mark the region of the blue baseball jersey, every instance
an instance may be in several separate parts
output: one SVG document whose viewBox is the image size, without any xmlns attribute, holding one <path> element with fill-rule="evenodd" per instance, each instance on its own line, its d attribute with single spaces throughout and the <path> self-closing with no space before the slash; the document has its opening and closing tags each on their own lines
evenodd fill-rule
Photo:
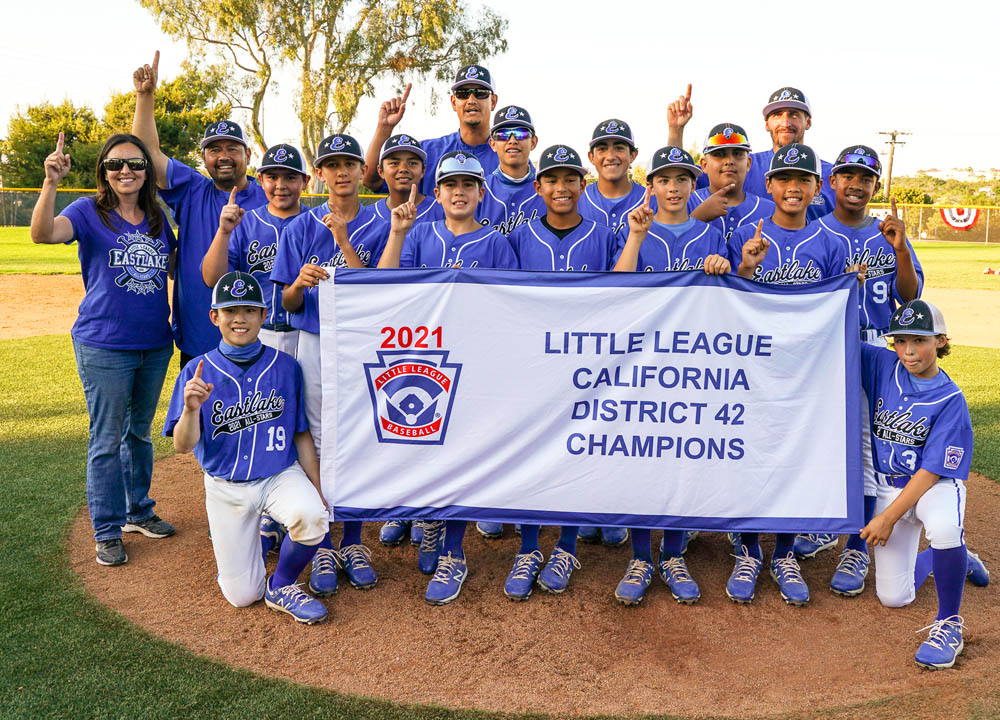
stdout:
<svg viewBox="0 0 1000 720">
<path fill-rule="evenodd" d="M 520 268 L 525 270 L 560 271 L 610 271 L 613 267 L 617 243 L 611 229 L 604 225 L 585 219 L 567 235 L 560 239 L 547 228 L 539 218 L 515 227 L 508 239 Z"/>
<path fill-rule="evenodd" d="M 313 264 L 325 267 L 347 267 L 346 262 L 329 228 L 321 220 L 329 211 L 328 203 L 324 203 L 298 215 L 284 230 L 271 274 L 271 281 L 286 286 L 293 284 L 304 264 Z M 377 264 L 388 238 L 389 225 L 380 220 L 371 206 L 361 205 L 357 214 L 347 225 L 349 240 L 365 267 L 373 267 Z M 288 323 L 297 329 L 319 334 L 318 287 L 306 288 L 303 297 L 303 303 L 299 310 L 288 314 Z"/>
<path fill-rule="evenodd" d="M 726 243 L 720 231 L 711 225 L 693 218 L 693 226 L 678 236 L 667 225 L 654 221 L 644 240 L 639 252 L 637 270 L 651 272 L 703 270 L 705 257 L 715 254 L 726 256 Z M 627 233 L 623 232 L 619 236 L 619 253 L 624 247 L 627 240 Z"/>
<path fill-rule="evenodd" d="M 237 270 L 251 274 L 258 282 L 268 308 L 266 324 L 288 324 L 288 314 L 281 305 L 282 286 L 272 283 L 270 276 L 278 249 L 280 237 L 286 226 L 298 216 L 296 215 L 285 218 L 278 217 L 270 213 L 266 205 L 245 213 L 241 222 L 231 234 L 228 250 L 228 265 L 230 271 Z M 301 205 L 300 214 L 309 210 L 307 206 Z"/>
<path fill-rule="evenodd" d="M 423 223 L 412 227 L 405 237 L 401 251 L 400 268 L 426 267 L 430 268 L 449 267 L 504 269 L 518 269 L 517 260 L 507 238 L 491 227 L 483 227 L 472 232 L 456 235 L 450 233 L 443 220 L 432 223 Z"/>
<path fill-rule="evenodd" d="M 973 452 L 973 433 L 970 416 L 963 393 L 946 374 L 942 384 L 922 391 L 915 388 L 911 375 L 902 364 L 894 351 L 863 344 L 861 349 L 862 382 L 870 408 L 873 463 L 876 471 L 883 474 L 911 476 L 920 468 L 945 478 L 967 479 Z"/>
<path fill-rule="evenodd" d="M 618 235 L 624 228 L 627 234 L 627 222 L 629 213 L 645 201 L 646 188 L 634 183 L 629 193 L 623 197 L 611 199 L 605 197 L 599 192 L 597 183 L 593 183 L 586 186 L 578 204 L 578 209 L 581 215 L 585 218 L 611 227 L 614 234 Z M 651 208 L 656 211 L 655 198 L 651 198 Z"/>
<path fill-rule="evenodd" d="M 212 289 L 205 285 L 201 271 L 201 264 L 218 228 L 221 210 L 228 203 L 230 194 L 217 189 L 212 180 L 177 160 L 169 159 L 167 169 L 167 188 L 159 191 L 161 198 L 171 210 L 178 228 L 178 243 L 173 292 L 173 327 L 175 343 L 183 352 L 193 356 L 204 353 L 218 345 L 222 335 L 209 318 Z M 236 202 L 242 207 L 258 207 L 267 203 L 264 191 L 254 179 L 248 177 L 248 187 L 237 193 Z"/>
<path fill-rule="evenodd" d="M 720 231 L 724 239 L 728 242 L 736 230 L 745 225 L 755 225 L 759 220 L 771 217 L 776 209 L 773 201 L 768 198 L 745 192 L 745 200 L 738 205 L 728 207 L 726 216 L 717 218 L 708 224 Z M 696 189 L 690 196 L 687 207 L 689 214 L 708 198 L 712 193 L 709 187 Z"/>
<path fill-rule="evenodd" d="M 894 249 L 881 233 L 881 221 L 877 220 L 866 227 L 857 229 L 846 226 L 830 214 L 817 221 L 833 235 L 841 240 L 846 257 L 845 268 L 857 264 L 868 264 L 868 269 L 859 297 L 860 324 L 862 330 L 876 330 L 883 332 L 888 329 L 892 315 L 896 308 L 905 301 L 900 297 L 897 286 L 896 258 Z M 918 297 L 923 287 L 923 271 L 908 239 L 907 244 L 917 273 L 918 283 Z"/>
<path fill-rule="evenodd" d="M 170 437 L 184 410 L 184 385 L 194 376 L 199 360 L 204 359 L 202 379 L 215 387 L 199 410 L 201 435 L 194 449 L 195 456 L 206 474 L 236 482 L 246 482 L 266 478 L 285 470 L 298 459 L 293 435 L 308 429 L 304 403 L 302 371 L 296 360 L 289 355 L 265 346 L 262 355 L 254 364 L 245 369 L 231 362 L 216 349 L 191 360 L 178 375 L 167 412 L 163 434 Z"/>
<path fill-rule="evenodd" d="M 433 194 L 425 196 L 423 201 L 416 208 L 417 212 L 416 223 L 425 222 L 431 222 L 444 219 L 443 209 Z M 374 210 L 379 219 L 391 225 L 391 211 L 388 207 L 387 202 L 387 198 L 382 198 L 371 206 Z"/>
<path fill-rule="evenodd" d="M 421 145 L 427 155 L 425 165 L 427 169 L 421 181 L 419 190 L 423 194 L 433 196 L 436 170 L 441 157 L 445 154 L 454 151 L 461 151 L 475 156 L 479 161 L 487 175 L 499 167 L 499 160 L 495 152 L 490 146 L 488 142 L 474 146 L 469 145 L 462 140 L 460 131 L 451 134 L 422 141 Z"/>
<path fill-rule="evenodd" d="M 764 260 L 754 271 L 753 280 L 769 284 L 786 285 L 809 283 L 843 274 L 845 270 L 843 247 L 839 239 L 818 222 L 811 222 L 804 229 L 792 230 L 781 228 L 769 218 L 763 222 L 762 236 L 771 242 Z M 741 261 L 743 245 L 755 235 L 756 227 L 746 225 L 734 233 L 726 248 L 734 273 Z"/>
<path fill-rule="evenodd" d="M 544 202 L 536 192 L 534 186 L 535 170 L 531 166 L 527 178 L 519 182 L 513 182 L 503 175 L 499 168 L 486 178 L 484 198 L 477 207 L 476 218 L 484 225 L 488 225 L 496 229 L 504 235 L 509 236 L 514 229 L 524 223 L 530 222 L 547 212 Z"/>
<path fill-rule="evenodd" d="M 83 344 L 109 349 L 138 350 L 159 348 L 172 342 L 167 293 L 167 275 L 170 253 L 177 248 L 174 236 L 165 216 L 159 237 L 151 237 L 147 218 L 137 225 L 132 225 L 113 211 L 109 214 L 113 229 L 107 227 L 100 219 L 94 198 L 78 198 L 59 214 L 70 220 L 77 245 L 85 293 L 71 332 L 73 338 Z"/>
</svg>

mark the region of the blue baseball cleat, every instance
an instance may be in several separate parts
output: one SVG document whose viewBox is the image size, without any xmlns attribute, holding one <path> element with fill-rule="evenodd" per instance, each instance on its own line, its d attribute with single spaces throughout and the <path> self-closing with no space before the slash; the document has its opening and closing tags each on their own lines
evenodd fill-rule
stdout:
<svg viewBox="0 0 1000 720">
<path fill-rule="evenodd" d="M 700 531 L 685 531 L 683 537 L 681 552 L 682 555 L 686 554 L 691 541 L 698 537 Z M 663 550 L 663 544 L 661 540 L 661 555 Z"/>
<path fill-rule="evenodd" d="M 487 539 L 492 539 L 501 538 L 503 531 L 503 526 L 501 523 L 485 522 L 477 522 L 475 526 L 478 533 L 483 537 Z"/>
<path fill-rule="evenodd" d="M 291 615 L 297 622 L 309 625 L 321 622 L 326 619 L 328 614 L 324 605 L 319 601 L 301 590 L 298 584 L 293 584 L 275 589 L 271 589 L 271 577 L 266 584 L 264 598 L 265 604 L 268 608 Z"/>
<path fill-rule="evenodd" d="M 423 521 L 423 533 L 418 554 L 418 567 L 421 573 L 429 575 L 434 573 L 443 548 L 445 531 L 445 521 Z"/>
<path fill-rule="evenodd" d="M 341 560 L 341 566 L 347 575 L 350 583 L 355 589 L 366 590 L 375 586 L 377 582 L 377 576 L 370 563 L 371 552 L 366 546 L 359 544 L 353 544 L 341 548 L 339 552 Z"/>
<path fill-rule="evenodd" d="M 744 604 L 752 602 L 755 596 L 755 589 L 757 580 L 762 564 L 762 560 L 749 555 L 747 546 L 742 546 L 739 554 L 735 554 L 736 562 L 726 586 L 726 595 L 734 602 Z"/>
<path fill-rule="evenodd" d="M 624 605 L 639 605 L 643 599 L 645 592 L 651 583 L 653 575 L 653 568 L 652 563 L 638 558 L 633 558 L 629 564 L 625 575 L 618 585 L 615 592 L 615 598 Z"/>
<path fill-rule="evenodd" d="M 683 557 L 667 557 L 661 554 L 658 564 L 658 569 L 661 577 L 670 589 L 672 595 L 677 602 L 684 604 L 694 604 L 700 599 L 700 590 L 697 584 L 690 575 Z"/>
<path fill-rule="evenodd" d="M 600 527 L 585 527 L 581 526 L 578 530 L 577 539 L 582 542 L 589 543 L 596 543 L 600 541 L 601 537 Z"/>
<path fill-rule="evenodd" d="M 529 553 L 516 554 L 514 565 L 505 582 L 504 592 L 507 597 L 513 600 L 525 600 L 530 597 L 534 583 L 540 571 L 544 557 L 538 549 Z"/>
<path fill-rule="evenodd" d="M 396 546 L 400 544 L 404 538 L 410 534 L 410 522 L 403 520 L 389 520 L 382 525 L 379 535 L 379 539 L 382 544 L 389 546 Z"/>
<path fill-rule="evenodd" d="M 414 546 L 420 546 L 423 536 L 423 531 L 424 521 L 416 520 L 411 523 L 410 532 L 410 544 Z"/>
<path fill-rule="evenodd" d="M 964 648 L 963 632 L 964 626 L 964 618 L 955 615 L 948 618 L 936 621 L 931 625 L 918 631 L 930 630 L 928 638 L 922 644 L 915 655 L 915 662 L 920 666 L 931 670 L 951 668 Z"/>
<path fill-rule="evenodd" d="M 846 597 L 853 597 L 858 595 L 864 590 L 866 577 L 869 570 L 870 558 L 868 553 L 852 549 L 845 549 L 841 554 L 839 562 L 830 584 L 831 590 L 836 594 Z"/>
<path fill-rule="evenodd" d="M 433 577 L 430 581 L 425 596 L 425 601 L 433 605 L 443 605 L 451 602 L 458 597 L 469 570 L 464 557 L 460 558 L 454 556 L 450 553 L 440 557 Z"/>
<path fill-rule="evenodd" d="M 542 589 L 550 593 L 557 594 L 562 593 L 567 587 L 574 568 L 578 569 L 582 566 L 574 555 L 557 546 L 554 550 L 545 566 L 539 574 L 537 582 Z"/>
<path fill-rule="evenodd" d="M 990 579 L 990 575 L 988 570 L 985 565 L 976 553 L 967 551 L 967 579 L 974 585 L 980 587 L 988 586 Z"/>
<path fill-rule="evenodd" d="M 796 557 L 803 559 L 811 558 L 825 550 L 835 548 L 839 539 L 838 535 L 818 533 L 811 534 L 801 534 L 796 536 L 793 545 L 793 551 Z"/>
<path fill-rule="evenodd" d="M 604 546 L 615 547 L 620 546 L 627 542 L 629 537 L 629 532 L 627 528 L 605 527 L 600 529 L 601 537 L 601 541 Z"/>
<path fill-rule="evenodd" d="M 318 548 L 313 558 L 308 586 L 311 592 L 318 597 L 324 597 L 337 594 L 338 588 L 337 570 L 340 566 L 341 560 L 337 551 L 329 548 Z"/>
<path fill-rule="evenodd" d="M 286 534 L 286 530 L 282 525 L 269 515 L 265 513 L 261 515 L 259 529 L 263 551 L 265 555 L 271 552 L 278 551 Z"/>
<path fill-rule="evenodd" d="M 770 565 L 771 576 L 779 586 L 781 595 L 787 604 L 795 606 L 804 606 L 809 602 L 810 598 L 808 587 L 802 577 L 800 568 L 793 552 L 789 552 L 786 558 L 772 557 Z"/>
</svg>

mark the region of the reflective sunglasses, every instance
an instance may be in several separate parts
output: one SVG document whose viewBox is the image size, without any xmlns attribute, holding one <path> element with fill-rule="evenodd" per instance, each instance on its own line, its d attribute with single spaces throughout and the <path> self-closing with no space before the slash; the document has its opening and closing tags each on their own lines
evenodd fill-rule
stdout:
<svg viewBox="0 0 1000 720">
<path fill-rule="evenodd" d="M 453 91 L 454 96 L 459 99 L 466 99 L 473 95 L 478 99 L 483 100 L 490 98 L 492 94 L 491 90 L 487 88 L 460 88 Z"/>
<path fill-rule="evenodd" d="M 749 141 L 747 137 L 740 133 L 736 132 L 732 132 L 727 137 L 725 133 L 718 133 L 708 138 L 707 143 L 709 147 L 723 146 L 725 145 L 740 144 L 749 145 Z"/>
<path fill-rule="evenodd" d="M 512 139 L 520 141 L 524 141 L 532 137 L 533 133 L 530 129 L 521 127 L 511 127 L 507 128 L 501 128 L 493 131 L 492 135 L 493 139 L 499 142 L 504 142 Z"/>
<path fill-rule="evenodd" d="M 147 162 L 145 158 L 107 158 L 102 163 L 106 170 L 115 171 L 120 171 L 126 163 L 131 171 L 139 171 L 146 170 L 147 166 Z"/>
<path fill-rule="evenodd" d="M 844 153 L 838 160 L 837 164 L 851 164 L 862 165 L 880 173 L 881 168 L 880 161 L 876 158 L 865 154 L 851 153 Z"/>
</svg>

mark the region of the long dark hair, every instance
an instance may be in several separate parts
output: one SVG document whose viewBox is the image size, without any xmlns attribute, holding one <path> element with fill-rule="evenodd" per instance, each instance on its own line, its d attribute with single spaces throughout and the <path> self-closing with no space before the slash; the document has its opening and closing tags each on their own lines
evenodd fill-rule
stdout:
<svg viewBox="0 0 1000 720">
<path fill-rule="evenodd" d="M 97 159 L 96 176 L 97 195 L 95 199 L 97 212 L 103 224 L 110 229 L 116 231 L 120 228 L 113 227 L 110 213 L 118 207 L 119 199 L 108 182 L 103 162 L 114 147 L 126 143 L 131 143 L 137 146 L 146 160 L 145 180 L 138 194 L 138 207 L 144 212 L 151 236 L 155 238 L 161 234 L 164 220 L 162 211 L 158 205 L 156 191 L 157 185 L 155 168 L 151 157 L 146 147 L 139 138 L 131 134 L 118 133 L 110 137 L 103 146 Z"/>
</svg>

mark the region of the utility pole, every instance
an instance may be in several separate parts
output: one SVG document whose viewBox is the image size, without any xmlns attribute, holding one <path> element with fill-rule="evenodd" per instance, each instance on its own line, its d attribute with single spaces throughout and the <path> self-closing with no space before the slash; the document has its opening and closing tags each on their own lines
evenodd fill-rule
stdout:
<svg viewBox="0 0 1000 720">
<path fill-rule="evenodd" d="M 896 145 L 903 145 L 907 143 L 896 140 L 897 136 L 907 135 L 911 135 L 912 133 L 893 130 L 894 131 L 880 131 L 879 134 L 889 136 L 891 139 L 885 142 L 890 146 L 890 151 L 888 163 L 887 178 L 884 195 L 887 202 L 891 200 L 891 191 L 894 150 Z"/>
</svg>

